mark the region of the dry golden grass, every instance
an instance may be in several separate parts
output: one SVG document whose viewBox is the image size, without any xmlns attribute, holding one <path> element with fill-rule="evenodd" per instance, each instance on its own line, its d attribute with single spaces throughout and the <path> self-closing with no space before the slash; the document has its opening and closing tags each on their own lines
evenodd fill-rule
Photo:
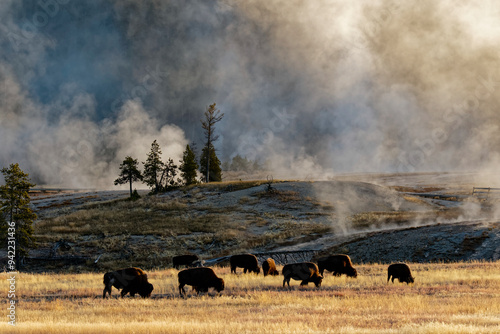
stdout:
<svg viewBox="0 0 500 334">
<path fill-rule="evenodd" d="M 299 281 L 292 281 L 292 289 L 282 288 L 282 276 L 231 275 L 228 268 L 213 268 L 226 281 L 226 288 L 219 297 L 213 291 L 198 297 L 189 291 L 186 300 L 178 297 L 176 271 L 172 269 L 148 272 L 149 278 L 154 285 L 153 298 L 144 300 L 139 298 L 116 299 L 118 293 L 113 289 L 113 299 L 102 300 L 102 273 L 76 274 L 21 274 L 18 278 L 18 293 L 20 297 L 17 310 L 18 324 L 15 328 L 7 327 L 5 321 L 0 328 L 0 332 L 25 333 L 429 333 L 500 333 L 500 261 L 446 264 L 410 264 L 417 282 L 413 285 L 386 283 L 386 265 L 356 265 L 360 276 L 356 279 L 334 277 L 327 272 L 321 289 L 299 286 Z M 3 300 L 2 309 L 7 309 Z"/>
</svg>

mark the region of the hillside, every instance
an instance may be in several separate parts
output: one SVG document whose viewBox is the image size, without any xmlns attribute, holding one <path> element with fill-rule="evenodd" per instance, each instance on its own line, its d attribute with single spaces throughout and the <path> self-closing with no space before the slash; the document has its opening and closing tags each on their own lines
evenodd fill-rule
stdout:
<svg viewBox="0 0 500 334">
<path fill-rule="evenodd" d="M 406 261 L 419 262 L 473 260 L 496 260 L 500 258 L 500 226 L 495 217 L 496 198 L 484 200 L 469 196 L 470 184 L 454 182 L 453 187 L 427 175 L 403 177 L 385 175 L 344 178 L 328 181 L 305 182 L 301 181 L 274 182 L 270 191 L 264 182 L 251 181 L 204 185 L 179 190 L 155 196 L 145 196 L 134 202 L 126 200 L 127 192 L 38 192 L 33 197 L 33 205 L 40 218 L 34 225 L 40 248 L 32 251 L 26 263 L 26 271 L 54 270 L 105 270 L 123 266 L 133 265 L 149 268 L 164 268 L 170 266 L 172 256 L 185 253 L 195 253 L 205 260 L 242 252 L 263 253 L 273 251 L 314 250 L 317 256 L 326 253 L 349 253 L 354 263 Z M 51 250 L 55 243 L 62 239 L 69 246 Z M 449 183 L 449 177 L 439 177 Z"/>
</svg>

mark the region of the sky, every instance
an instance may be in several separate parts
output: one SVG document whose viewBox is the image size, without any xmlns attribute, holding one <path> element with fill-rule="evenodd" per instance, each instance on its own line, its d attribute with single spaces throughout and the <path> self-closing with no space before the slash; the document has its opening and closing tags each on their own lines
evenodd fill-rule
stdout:
<svg viewBox="0 0 500 334">
<path fill-rule="evenodd" d="M 70 0 L 15 1 L 7 0 L 0 3 L 0 167 L 18 162 L 37 184 L 85 188 L 112 188 L 121 162 L 129 155 L 143 162 L 154 139 L 160 144 L 164 157 L 179 161 L 187 144 L 204 145 L 200 121 L 206 108 L 214 102 L 225 116 L 215 129 L 220 136 L 215 146 L 222 162 L 238 155 L 266 163 L 274 178 L 325 179 L 340 173 L 375 172 L 468 171 L 494 174 L 499 163 L 500 85 L 500 10 L 495 1 L 408 1 L 274 0 L 200 0 L 196 1 L 124 0 L 77 1 Z"/>
</svg>

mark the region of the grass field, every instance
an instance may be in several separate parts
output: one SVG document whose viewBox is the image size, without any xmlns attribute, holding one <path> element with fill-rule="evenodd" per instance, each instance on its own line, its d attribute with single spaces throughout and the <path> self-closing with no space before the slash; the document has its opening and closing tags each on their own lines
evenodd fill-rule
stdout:
<svg viewBox="0 0 500 334">
<path fill-rule="evenodd" d="M 18 274 L 16 293 L 19 297 L 16 313 L 18 324 L 14 327 L 8 326 L 6 321 L 0 325 L 0 332 L 23 333 L 441 333 L 500 333 L 500 262 L 468 262 L 440 264 L 409 264 L 417 281 L 412 285 L 386 283 L 387 265 L 355 265 L 359 274 L 357 279 L 335 277 L 325 272 L 322 288 L 316 289 L 311 283 L 309 287 L 299 287 L 300 282 L 291 280 L 292 289 L 282 288 L 282 276 L 266 277 L 249 274 L 231 275 L 228 268 L 213 268 L 225 281 L 226 288 L 219 297 L 214 291 L 198 296 L 189 291 L 186 299 L 179 298 L 177 287 L 177 270 L 171 269 L 148 272 L 149 280 L 155 287 L 151 299 L 131 298 L 117 299 L 118 292 L 115 288 L 111 299 L 102 300 L 102 273 L 66 274 Z M 1 307 L 6 312 L 5 298 Z"/>
</svg>

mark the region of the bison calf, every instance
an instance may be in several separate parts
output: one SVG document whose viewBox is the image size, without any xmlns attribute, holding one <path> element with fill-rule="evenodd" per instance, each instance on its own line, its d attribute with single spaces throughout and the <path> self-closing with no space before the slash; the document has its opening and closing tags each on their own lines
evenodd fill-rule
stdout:
<svg viewBox="0 0 500 334">
<path fill-rule="evenodd" d="M 387 282 L 388 282 L 392 275 L 392 283 L 394 283 L 394 279 L 396 278 L 398 279 L 400 283 L 405 282 L 408 284 L 410 283 L 414 283 L 414 277 L 412 277 L 410 269 L 407 264 L 403 263 L 394 263 L 396 264 L 391 264 L 388 268 L 388 277 Z"/>
<path fill-rule="evenodd" d="M 349 256 L 344 254 L 335 254 L 318 259 L 318 266 L 319 272 L 322 276 L 325 269 L 333 273 L 333 275 L 338 276 L 345 274 L 346 276 L 356 278 L 357 276 L 357 272 L 355 268 L 353 268 L 351 260 Z"/>
<path fill-rule="evenodd" d="M 275 261 L 271 258 L 267 258 L 262 264 L 262 268 L 264 276 L 271 275 L 276 276 L 274 275 L 279 275 L 279 273 L 276 268 Z"/>
<path fill-rule="evenodd" d="M 215 272 L 211 268 L 205 267 L 198 268 L 191 268 L 183 270 L 178 273 L 179 292 L 182 297 L 186 295 L 184 288 L 185 285 L 191 285 L 198 295 L 201 292 L 207 292 L 209 288 L 214 288 L 217 292 L 221 292 L 224 288 L 224 280 L 216 276 Z"/>
<path fill-rule="evenodd" d="M 316 287 L 320 287 L 323 277 L 319 273 L 318 267 L 315 263 L 309 262 L 300 263 L 288 264 L 283 267 L 282 273 L 284 277 L 283 284 L 283 288 L 287 282 L 290 288 L 290 279 L 292 278 L 295 280 L 301 280 L 301 286 L 306 285 L 310 282 L 314 283 Z"/>
<path fill-rule="evenodd" d="M 258 264 L 258 261 L 256 256 L 251 254 L 241 254 L 237 255 L 234 255 L 230 257 L 231 274 L 232 273 L 236 274 L 236 268 L 239 267 L 244 269 L 244 273 L 250 272 L 254 272 L 257 274 L 261 273 L 260 272 L 260 268 Z"/>
<path fill-rule="evenodd" d="M 121 294 L 122 299 L 128 292 L 133 298 L 137 292 L 142 298 L 150 297 L 151 293 L 154 290 L 153 285 L 148 282 L 147 275 L 141 269 L 132 267 L 110 272 L 104 274 L 103 282 L 105 286 L 103 290 L 103 299 L 105 298 L 107 292 L 111 297 L 111 290 L 113 286 L 117 289 L 122 289 Z"/>
</svg>

